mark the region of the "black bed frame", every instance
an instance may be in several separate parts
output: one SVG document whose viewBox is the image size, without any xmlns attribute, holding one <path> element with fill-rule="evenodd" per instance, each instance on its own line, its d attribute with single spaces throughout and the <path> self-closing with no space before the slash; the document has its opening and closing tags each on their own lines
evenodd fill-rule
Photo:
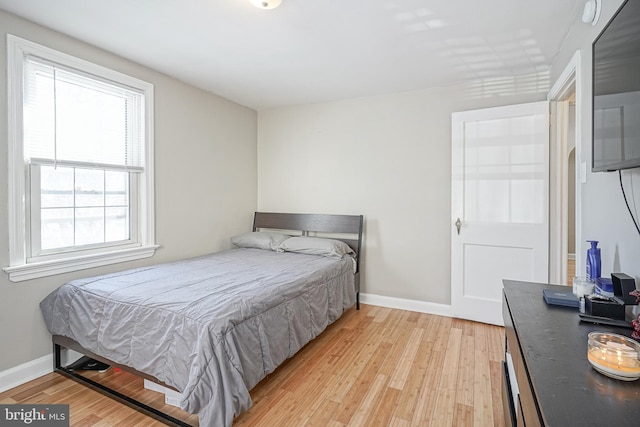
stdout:
<svg viewBox="0 0 640 427">
<path fill-rule="evenodd" d="M 362 249 L 363 215 L 300 214 L 255 212 L 253 227 L 253 231 L 264 230 L 281 230 L 286 233 L 307 236 L 311 234 L 324 237 L 328 237 L 345 242 L 356 252 L 356 270 L 355 277 L 356 299 L 356 308 L 360 310 L 360 264 Z M 61 348 L 71 349 L 94 359 L 156 383 L 173 390 L 178 390 L 165 384 L 154 377 L 127 366 L 118 364 L 85 349 L 77 342 L 69 338 L 58 335 L 52 335 L 54 354 L 54 371 L 89 387 L 170 426 L 193 427 L 187 423 L 161 411 L 80 374 L 62 365 Z"/>
<path fill-rule="evenodd" d="M 53 335 L 54 359 L 54 371 L 78 382 L 92 389 L 110 397 L 117 401 L 135 409 L 170 426 L 193 427 L 191 424 L 186 423 L 144 403 L 130 397 L 120 392 L 82 375 L 62 365 L 61 350 L 65 348 L 73 350 L 99 361 L 114 367 L 151 381 L 173 390 L 177 390 L 170 386 L 165 384 L 154 377 L 136 370 L 127 366 L 118 364 L 85 349 L 72 339 L 58 335 Z"/>
</svg>

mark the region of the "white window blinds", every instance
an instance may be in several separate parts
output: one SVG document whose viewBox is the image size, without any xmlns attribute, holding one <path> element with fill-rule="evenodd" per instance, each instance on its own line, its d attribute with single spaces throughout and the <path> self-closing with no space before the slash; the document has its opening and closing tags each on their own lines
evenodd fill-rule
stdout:
<svg viewBox="0 0 640 427">
<path fill-rule="evenodd" d="M 91 75 L 55 64 L 34 56 L 26 56 L 24 64 L 24 140 L 25 160 L 30 161 L 81 165 L 106 169 L 116 169 L 142 173 L 144 166 L 145 127 L 144 120 L 144 95 L 137 90 Z"/>
</svg>

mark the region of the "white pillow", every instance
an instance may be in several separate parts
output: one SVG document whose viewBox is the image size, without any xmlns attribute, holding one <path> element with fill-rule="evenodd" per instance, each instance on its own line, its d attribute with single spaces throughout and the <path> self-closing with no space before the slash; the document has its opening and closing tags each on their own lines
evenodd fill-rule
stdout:
<svg viewBox="0 0 640 427">
<path fill-rule="evenodd" d="M 341 258 L 345 254 L 354 254 L 354 251 L 345 243 L 341 241 L 332 239 L 313 237 L 290 237 L 282 242 L 277 248 L 276 250 L 280 252 L 292 252 Z"/>
<path fill-rule="evenodd" d="M 231 237 L 231 242 L 235 245 L 242 248 L 254 248 L 268 250 L 276 250 L 282 242 L 289 238 L 290 236 L 281 233 L 273 232 L 249 232 Z"/>
</svg>

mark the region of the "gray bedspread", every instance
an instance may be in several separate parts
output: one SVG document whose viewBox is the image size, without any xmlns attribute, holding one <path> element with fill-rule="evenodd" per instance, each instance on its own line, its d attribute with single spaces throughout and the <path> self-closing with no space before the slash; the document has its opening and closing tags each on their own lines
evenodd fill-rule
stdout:
<svg viewBox="0 0 640 427">
<path fill-rule="evenodd" d="M 249 390 L 274 369 L 320 333 L 356 302 L 352 259 L 346 255 L 343 259 L 252 249 L 235 249 L 210 255 L 69 282 L 48 295 L 40 304 L 48 330 L 53 334 L 71 338 L 90 351 L 153 376 L 184 393 L 180 405 L 185 411 L 198 414 L 200 426 L 231 426 L 234 417 L 252 406 Z"/>
</svg>

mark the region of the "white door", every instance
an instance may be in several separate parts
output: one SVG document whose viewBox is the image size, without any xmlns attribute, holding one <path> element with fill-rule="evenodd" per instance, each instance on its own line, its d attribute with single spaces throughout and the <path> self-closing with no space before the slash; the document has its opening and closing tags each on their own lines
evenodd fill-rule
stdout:
<svg viewBox="0 0 640 427">
<path fill-rule="evenodd" d="M 454 113 L 452 115 L 452 258 L 451 267 L 452 308 L 454 316 L 492 324 L 503 325 L 501 303 L 502 299 L 503 279 L 540 282 L 548 282 L 548 262 L 549 108 L 548 101 L 526 104 Z"/>
</svg>

